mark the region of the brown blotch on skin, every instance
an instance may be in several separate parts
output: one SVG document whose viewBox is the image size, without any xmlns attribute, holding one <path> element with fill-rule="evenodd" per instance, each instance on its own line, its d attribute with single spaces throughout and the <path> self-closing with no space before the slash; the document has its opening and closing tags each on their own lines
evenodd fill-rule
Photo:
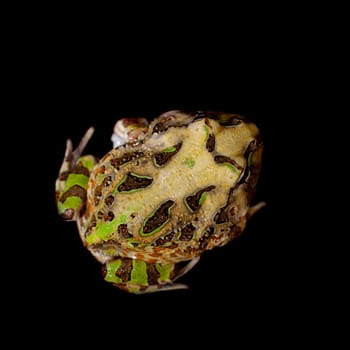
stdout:
<svg viewBox="0 0 350 350">
<path fill-rule="evenodd" d="M 226 205 L 219 210 L 216 214 L 214 218 L 214 222 L 217 224 L 220 224 L 225 223 L 229 221 L 229 217 L 228 212 L 230 210 L 229 207 L 234 203 L 235 199 L 234 193 L 235 189 L 238 185 L 236 185 L 236 186 L 230 189 L 227 200 Z"/>
<path fill-rule="evenodd" d="M 182 229 L 179 238 L 179 240 L 184 241 L 190 241 L 193 237 L 194 232 L 196 228 L 191 224 L 193 223 L 190 223 L 183 228 Z"/>
<path fill-rule="evenodd" d="M 154 243 L 153 245 L 161 246 L 169 242 L 174 238 L 175 234 L 172 230 L 171 232 L 162 237 L 158 238 Z"/>
<path fill-rule="evenodd" d="M 118 232 L 121 237 L 121 238 L 126 239 L 131 238 L 129 237 L 133 237 L 132 236 L 128 230 L 127 224 L 120 224 L 118 227 Z"/>
<path fill-rule="evenodd" d="M 222 208 L 221 208 L 219 212 L 218 211 L 214 218 L 214 222 L 217 224 L 220 224 L 228 222 L 229 220 L 226 210 L 226 206 Z"/>
<path fill-rule="evenodd" d="M 145 155 L 144 154 L 143 152 L 131 152 L 127 153 L 124 153 L 122 157 L 116 158 L 111 159 L 110 164 L 118 170 L 123 165 L 133 160 L 141 157 Z"/>
<path fill-rule="evenodd" d="M 204 192 L 208 192 L 216 188 L 215 187 L 214 185 L 211 185 L 197 192 L 193 195 L 189 196 L 185 198 L 185 201 L 189 208 L 194 212 L 198 210 L 200 206 L 199 203 L 199 201 L 201 196 Z"/>
<path fill-rule="evenodd" d="M 108 176 L 106 177 L 105 177 L 101 185 L 104 187 L 108 187 L 112 182 L 112 176 Z"/>
<path fill-rule="evenodd" d="M 208 152 L 213 152 L 215 149 L 215 136 L 213 134 L 209 134 L 209 135 L 208 139 L 206 143 L 206 148 Z"/>
<path fill-rule="evenodd" d="M 102 183 L 101 185 L 96 186 L 95 189 L 94 193 L 95 197 L 99 198 L 100 196 L 101 198 L 102 192 L 102 188 L 104 187 Z"/>
<path fill-rule="evenodd" d="M 109 195 L 105 200 L 105 203 L 108 207 L 112 205 L 114 201 L 114 197 L 113 195 Z"/>
<path fill-rule="evenodd" d="M 112 221 L 114 218 L 114 213 L 110 211 L 109 211 L 106 216 L 105 219 L 105 221 Z"/>
<path fill-rule="evenodd" d="M 99 220 L 103 220 L 105 216 L 105 213 L 101 211 L 98 211 L 97 215 L 97 219 Z"/>
<path fill-rule="evenodd" d="M 241 177 L 238 182 L 238 184 L 241 184 L 245 182 L 248 182 L 248 180 L 251 174 L 251 170 L 254 174 L 254 165 L 250 164 L 252 165 L 248 166 L 248 162 L 249 156 L 251 156 L 256 149 L 257 147 L 257 142 L 255 139 L 251 141 L 247 147 L 244 153 L 244 157 L 246 158 L 247 162 L 247 164 Z"/>
<path fill-rule="evenodd" d="M 160 122 L 158 123 L 153 127 L 152 134 L 155 133 L 161 133 L 165 131 L 170 127 L 163 124 L 165 123 Z"/>
<path fill-rule="evenodd" d="M 182 145 L 182 143 L 179 143 L 174 146 L 175 150 L 171 152 L 160 152 L 155 154 L 154 157 L 154 161 L 155 165 L 160 166 L 162 166 L 169 162 L 170 159 L 176 154 L 177 154 L 180 149 Z"/>
<path fill-rule="evenodd" d="M 67 191 L 63 193 L 59 200 L 62 203 L 64 203 L 67 198 L 73 196 L 78 197 L 82 199 L 82 201 L 84 201 L 86 197 L 86 189 L 78 185 L 73 185 L 75 186 L 70 187 Z"/>
<path fill-rule="evenodd" d="M 82 174 L 87 176 L 88 178 L 90 175 L 90 171 L 79 162 L 69 170 L 67 171 L 65 171 L 59 174 L 59 180 L 64 181 L 67 179 L 70 174 Z"/>
<path fill-rule="evenodd" d="M 172 207 L 174 203 L 174 201 L 170 200 L 168 200 L 160 206 L 152 216 L 147 219 L 143 229 L 143 232 L 146 234 L 150 233 L 154 230 L 162 225 L 168 220 L 169 216 L 168 209 Z"/>
<path fill-rule="evenodd" d="M 104 211 L 100 210 L 101 211 L 98 211 L 97 215 L 97 219 L 99 220 L 103 220 L 104 222 L 108 221 L 112 221 L 114 218 L 114 213 L 110 211 L 106 214 Z"/>
<path fill-rule="evenodd" d="M 248 162 L 249 157 L 251 157 L 251 164 L 245 168 L 247 169 L 240 183 L 246 183 L 246 190 L 247 194 L 248 202 L 250 202 L 255 192 L 256 186 L 260 172 L 261 168 L 261 161 L 258 155 L 262 150 L 263 144 L 260 135 L 257 135 L 256 140 L 252 140 L 248 146 L 244 154 Z"/>
<path fill-rule="evenodd" d="M 95 228 L 96 226 L 96 218 L 94 214 L 91 218 L 89 225 L 86 231 L 87 231 L 88 234 L 94 226 Z"/>
<path fill-rule="evenodd" d="M 148 263 L 146 268 L 148 279 L 148 284 L 151 285 L 156 285 L 158 284 L 158 280 L 160 276 L 160 274 L 158 270 L 156 268 L 155 264 L 151 263 Z"/>
<path fill-rule="evenodd" d="M 205 251 L 207 247 L 211 238 L 214 234 L 215 230 L 214 231 L 214 227 L 210 226 L 211 227 L 208 227 L 203 235 L 199 240 L 199 249 Z"/>
<path fill-rule="evenodd" d="M 132 268 L 133 268 L 132 263 L 132 259 L 128 258 L 123 258 L 120 266 L 116 272 L 115 275 L 120 278 L 123 282 L 127 282 L 130 280 Z"/>
<path fill-rule="evenodd" d="M 143 177 L 139 177 L 134 175 L 130 173 L 128 173 L 125 180 L 118 186 L 118 191 L 121 192 L 128 192 L 135 189 L 145 188 L 152 184 L 153 180 L 152 178 Z"/>
<path fill-rule="evenodd" d="M 227 163 L 231 164 L 236 168 L 239 170 L 240 170 L 244 169 L 234 160 L 226 156 L 221 155 L 217 155 L 214 157 L 214 161 L 218 164 Z"/>
</svg>

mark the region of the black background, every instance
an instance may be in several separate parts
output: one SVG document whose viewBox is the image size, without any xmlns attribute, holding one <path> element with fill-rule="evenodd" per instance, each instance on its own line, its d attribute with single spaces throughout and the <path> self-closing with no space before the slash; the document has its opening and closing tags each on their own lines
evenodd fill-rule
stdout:
<svg viewBox="0 0 350 350">
<path fill-rule="evenodd" d="M 343 198 L 346 190 L 347 133 L 343 138 L 347 113 L 346 78 L 344 42 L 342 33 L 346 33 L 341 9 L 287 5 L 249 4 L 245 12 L 236 3 L 227 8 L 219 3 L 187 6 L 130 2 L 100 11 L 96 7 L 64 5 L 15 5 L 14 11 L 5 13 L 2 47 L 2 176 L 2 303 L 2 338 L 8 336 L 11 346 L 15 343 L 71 346 L 96 340 L 99 347 L 163 347 L 209 344 L 217 347 L 236 346 L 239 341 L 267 346 L 302 345 L 337 342 L 345 327 L 347 295 L 343 286 L 346 275 L 347 244 L 342 244 L 342 238 L 347 237 L 346 208 L 339 199 L 327 199 L 331 194 Z M 100 157 L 111 148 L 110 136 L 116 119 L 129 116 L 145 116 L 151 119 L 170 109 L 211 109 L 243 114 L 259 126 L 265 143 L 262 172 L 254 201 L 264 200 L 268 204 L 250 220 L 243 235 L 227 245 L 204 254 L 199 264 L 181 280 L 189 286 L 188 290 L 141 295 L 129 295 L 103 281 L 100 266 L 82 245 L 75 224 L 62 222 L 57 214 L 54 201 L 54 185 L 63 156 L 67 137 L 76 144 L 90 125 L 97 129 L 86 150 Z M 339 225 L 343 217 L 346 225 Z"/>
<path fill-rule="evenodd" d="M 286 300 L 286 291 L 291 287 L 290 262 L 287 257 L 292 239 L 288 231 L 289 227 L 283 221 L 284 209 L 278 199 L 284 193 L 281 160 L 281 131 L 287 125 L 285 120 L 288 106 L 283 105 L 284 95 L 279 89 L 278 81 L 272 80 L 263 67 L 249 67 L 242 70 L 228 63 L 222 71 L 219 64 L 208 71 L 204 68 L 197 68 L 192 61 L 193 68 L 184 71 L 174 63 L 161 74 L 144 65 L 128 65 L 122 75 L 99 72 L 95 75 L 84 74 L 81 67 L 72 66 L 69 73 L 57 71 L 50 78 L 49 91 L 45 95 L 45 117 L 40 122 L 46 137 L 43 147 L 49 155 L 42 160 L 46 177 L 39 190 L 44 193 L 43 204 L 40 210 L 44 217 L 39 246 L 43 257 L 43 273 L 39 275 L 41 292 L 53 299 L 47 305 L 61 313 L 61 302 L 68 302 L 79 310 L 89 304 L 94 309 L 100 305 L 109 305 L 102 308 L 102 313 L 118 313 L 119 307 L 132 310 L 140 309 L 153 314 L 169 308 L 175 313 L 195 313 L 213 308 L 223 309 L 235 315 L 254 313 L 279 312 L 290 309 L 290 300 Z M 201 110 L 219 110 L 242 114 L 256 123 L 260 129 L 265 145 L 262 171 L 254 202 L 264 200 L 268 204 L 249 221 L 246 230 L 242 236 L 224 247 L 218 248 L 204 254 L 199 264 L 181 280 L 189 286 L 188 290 L 174 291 L 144 295 L 128 295 L 102 280 L 100 264 L 83 248 L 75 223 L 62 222 L 57 214 L 54 201 L 54 183 L 64 154 L 66 138 L 71 138 L 75 146 L 89 126 L 95 126 L 95 132 L 85 152 L 101 157 L 111 148 L 110 138 L 114 124 L 118 118 L 141 116 L 151 119 L 170 109 Z"/>
<path fill-rule="evenodd" d="M 22 296 L 15 301 L 23 321 L 27 325 L 35 314 L 40 326 L 61 320 L 60 327 L 51 327 L 56 340 L 58 334 L 74 333 L 77 325 L 83 325 L 88 336 L 114 333 L 132 340 L 134 327 L 142 327 L 154 339 L 160 334 L 189 335 L 193 325 L 202 325 L 200 337 L 226 338 L 241 328 L 259 334 L 260 327 L 268 329 L 268 338 L 274 332 L 290 334 L 289 319 L 297 317 L 299 325 L 307 323 L 314 306 L 311 292 L 306 286 L 312 278 L 302 265 L 306 226 L 300 223 L 300 202 L 292 164 L 304 162 L 298 156 L 305 150 L 302 144 L 303 130 L 298 120 L 307 125 L 310 114 L 304 109 L 308 82 L 299 72 L 299 56 L 287 45 L 283 45 L 278 41 L 269 43 L 263 34 L 255 43 L 249 41 L 239 45 L 229 38 L 221 42 L 203 35 L 202 40 L 193 39 L 186 47 L 178 42 L 162 40 L 153 47 L 147 39 L 115 44 L 112 51 L 105 42 L 101 47 L 70 38 L 69 43 L 48 39 L 33 57 L 18 65 L 20 78 L 11 82 L 19 92 L 13 106 L 16 135 L 13 144 L 19 140 L 23 146 L 17 173 L 22 176 L 24 169 L 28 180 L 26 204 L 21 201 L 22 215 L 14 212 L 19 241 L 14 245 L 20 253 L 11 258 L 10 275 Z M 95 126 L 95 132 L 85 151 L 101 158 L 111 147 L 110 135 L 117 118 L 142 116 L 151 119 L 171 109 L 226 111 L 244 115 L 259 126 L 265 145 L 262 170 L 254 202 L 266 201 L 267 205 L 250 219 L 243 235 L 225 246 L 206 252 L 199 263 L 181 279 L 190 289 L 142 295 L 127 294 L 104 281 L 101 274 L 101 266 L 82 245 L 74 222 L 64 222 L 58 217 L 55 205 L 55 181 L 63 158 L 67 137 L 76 145 L 88 127 Z M 23 229 L 24 216 L 27 223 Z"/>
</svg>

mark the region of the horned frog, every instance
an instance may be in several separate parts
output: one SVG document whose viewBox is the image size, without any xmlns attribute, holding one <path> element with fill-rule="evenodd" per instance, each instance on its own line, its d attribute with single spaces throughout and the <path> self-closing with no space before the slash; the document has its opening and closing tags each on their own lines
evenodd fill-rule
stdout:
<svg viewBox="0 0 350 350">
<path fill-rule="evenodd" d="M 89 128 L 74 151 L 70 139 L 67 140 L 65 155 L 56 183 L 56 201 L 59 215 L 65 220 L 76 220 L 81 239 L 84 245 L 103 266 L 104 279 L 123 290 L 132 293 L 142 293 L 187 288 L 187 285 L 175 281 L 192 269 L 205 251 L 227 244 L 242 233 L 249 218 L 266 203 L 262 202 L 250 207 L 260 173 L 263 145 L 257 126 L 241 115 L 210 111 L 185 112 L 178 109 L 161 114 L 149 123 L 146 118 L 124 118 L 117 121 L 112 137 L 113 147 L 106 155 L 99 159 L 92 155 L 81 155 L 94 131 L 93 127 Z"/>
</svg>

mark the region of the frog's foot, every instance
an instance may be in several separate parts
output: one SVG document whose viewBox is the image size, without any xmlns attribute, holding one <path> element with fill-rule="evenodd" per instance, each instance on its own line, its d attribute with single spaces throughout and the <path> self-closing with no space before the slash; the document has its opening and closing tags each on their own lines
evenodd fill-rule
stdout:
<svg viewBox="0 0 350 350">
<path fill-rule="evenodd" d="M 147 119 L 143 118 L 124 118 L 117 121 L 114 127 L 114 131 L 112 135 L 111 139 L 113 143 L 113 147 L 115 148 L 125 144 L 129 142 L 134 142 L 143 138 L 148 127 L 148 123 Z"/>
<path fill-rule="evenodd" d="M 246 217 L 249 218 L 253 215 L 263 207 L 266 206 L 266 202 L 262 201 L 253 206 L 249 208 L 248 212 L 247 213 Z"/>
<path fill-rule="evenodd" d="M 174 281 L 181 277 L 187 273 L 199 262 L 200 258 L 200 256 L 198 256 L 189 261 L 184 267 L 180 269 L 176 275 L 176 277 L 172 280 Z"/>
<path fill-rule="evenodd" d="M 59 178 L 63 177 L 68 173 L 72 171 L 76 165 L 78 160 L 80 157 L 89 140 L 94 132 L 94 128 L 90 127 L 86 132 L 76 149 L 73 151 L 72 141 L 69 138 L 66 143 L 66 148 L 63 162 L 59 171 Z"/>
<path fill-rule="evenodd" d="M 162 284 L 149 286 L 144 292 L 149 293 L 149 292 L 166 291 L 184 289 L 188 289 L 188 287 L 186 284 L 178 283 L 172 283 L 175 281 L 179 278 L 186 274 L 188 272 L 199 262 L 200 258 L 201 257 L 196 257 L 188 262 L 187 264 L 178 271 L 176 275 L 171 282 L 167 282 Z"/>
<path fill-rule="evenodd" d="M 145 291 L 141 291 L 138 293 L 150 293 L 164 291 L 177 290 L 184 289 L 188 289 L 188 287 L 186 284 L 176 283 L 169 283 L 171 282 L 159 285 L 155 285 L 149 286 Z"/>
<path fill-rule="evenodd" d="M 81 156 L 82 153 L 86 145 L 94 132 L 94 130 L 91 126 L 84 135 L 77 148 L 73 151 L 72 143 L 70 139 L 67 140 L 65 155 L 56 183 L 56 202 L 59 213 L 64 220 L 76 220 L 79 212 L 85 203 L 86 195 L 86 188 L 90 173 L 97 161 L 97 159 L 90 155 Z"/>
<path fill-rule="evenodd" d="M 166 263 L 162 264 L 150 263 L 145 263 L 144 261 L 130 258 L 117 258 L 107 261 L 103 266 L 103 272 L 104 280 L 111 283 L 122 290 L 136 294 L 141 294 L 180 289 L 188 289 L 187 285 L 180 283 L 173 283 L 179 278 L 192 269 L 199 260 L 199 256 L 186 263 L 182 268 L 182 263 Z"/>
</svg>

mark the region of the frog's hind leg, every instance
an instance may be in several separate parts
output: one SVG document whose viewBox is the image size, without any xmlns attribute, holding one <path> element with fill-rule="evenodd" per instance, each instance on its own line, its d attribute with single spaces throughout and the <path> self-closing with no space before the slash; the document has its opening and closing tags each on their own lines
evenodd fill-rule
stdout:
<svg viewBox="0 0 350 350">
<path fill-rule="evenodd" d="M 83 151 L 94 131 L 92 127 L 87 130 L 75 151 L 69 138 L 67 141 L 64 159 L 59 172 L 59 175 L 56 181 L 56 201 L 58 212 L 64 220 L 76 220 L 79 212 L 85 203 L 86 195 L 86 188 L 91 171 L 97 162 L 97 160 L 94 156 L 90 155 L 81 156 Z"/>
<path fill-rule="evenodd" d="M 176 273 L 175 277 L 173 277 L 172 281 L 166 282 L 168 283 L 161 284 L 155 287 L 156 286 L 150 286 L 146 292 L 165 291 L 175 290 L 182 289 L 188 289 L 188 285 L 181 283 L 174 283 L 175 281 L 187 273 L 199 262 L 200 258 L 201 257 L 196 257 L 186 263 L 186 265 L 180 268 Z M 175 265 L 179 265 L 179 262 L 178 264 Z"/>
<path fill-rule="evenodd" d="M 177 272 L 176 277 L 172 279 L 174 281 L 181 277 L 187 273 L 199 262 L 200 258 L 200 256 L 196 257 L 191 260 Z"/>
<path fill-rule="evenodd" d="M 199 257 L 197 257 L 188 262 L 183 267 L 183 263 L 147 263 L 144 261 L 136 259 L 124 258 L 117 258 L 107 261 L 103 266 L 103 270 L 104 280 L 111 283 L 117 287 L 123 290 L 131 293 L 140 294 L 181 289 L 188 289 L 187 285 L 180 283 L 173 283 L 176 279 L 182 276 L 195 266 L 195 264 L 199 261 Z"/>
</svg>

